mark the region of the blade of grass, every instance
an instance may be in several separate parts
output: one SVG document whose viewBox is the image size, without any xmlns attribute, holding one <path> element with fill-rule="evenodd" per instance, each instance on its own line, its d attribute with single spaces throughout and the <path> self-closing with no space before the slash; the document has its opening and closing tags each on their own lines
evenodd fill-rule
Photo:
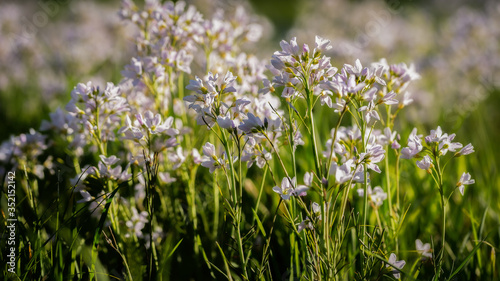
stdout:
<svg viewBox="0 0 500 281">
<path fill-rule="evenodd" d="M 222 256 L 224 264 L 227 274 L 227 276 L 225 273 L 225 277 L 229 280 L 231 281 L 233 280 L 231 274 L 227 259 L 223 251 L 218 242 L 216 242 L 216 244 Z"/>
<path fill-rule="evenodd" d="M 447 279 L 448 280 L 450 280 L 461 271 L 462 268 L 466 265 L 483 243 L 483 241 L 480 241 L 473 249 L 465 259 L 450 275 Z"/>
<path fill-rule="evenodd" d="M 120 187 L 118 186 L 117 188 L 112 191 L 106 200 L 106 204 L 104 208 L 103 214 L 102 214 L 94 235 L 93 241 L 92 252 L 92 262 L 91 267 L 92 269 L 90 275 L 90 280 L 94 280 L 93 279 L 95 275 L 95 261 L 97 257 L 97 248 L 102 230 L 108 214 L 112 200 L 116 194 Z"/>
</svg>

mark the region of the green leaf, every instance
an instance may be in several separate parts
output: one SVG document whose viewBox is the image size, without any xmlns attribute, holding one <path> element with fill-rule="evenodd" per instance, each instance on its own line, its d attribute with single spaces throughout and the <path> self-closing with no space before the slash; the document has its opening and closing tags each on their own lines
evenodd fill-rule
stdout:
<svg viewBox="0 0 500 281">
<path fill-rule="evenodd" d="M 222 256 L 224 263 L 227 274 L 224 274 L 224 275 L 227 279 L 232 281 L 233 280 L 231 274 L 227 259 L 223 251 L 218 242 L 216 242 L 216 244 Z"/>
<path fill-rule="evenodd" d="M 265 230 L 260 219 L 257 214 L 257 213 L 253 208 L 252 210 L 254 214 L 254 218 L 256 219 L 259 230 L 260 230 L 264 237 L 265 239 L 267 236 Z"/>
</svg>

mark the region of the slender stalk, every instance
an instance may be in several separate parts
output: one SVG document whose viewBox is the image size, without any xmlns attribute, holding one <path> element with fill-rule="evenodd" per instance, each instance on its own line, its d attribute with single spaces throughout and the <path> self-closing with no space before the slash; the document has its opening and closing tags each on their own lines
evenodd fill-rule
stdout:
<svg viewBox="0 0 500 281">
<path fill-rule="evenodd" d="M 364 245 L 366 241 L 366 226 L 367 222 L 368 204 L 368 186 L 367 173 L 368 175 L 367 167 L 366 163 L 363 164 L 364 172 L 364 190 L 363 215 L 363 228 L 362 239 Z"/>
<path fill-rule="evenodd" d="M 311 132 L 312 149 L 315 161 L 315 167 L 317 175 L 321 178 L 324 176 L 321 173 L 319 156 L 317 150 L 316 130 L 315 127 L 313 111 L 313 102 L 312 104 L 313 98 L 312 93 L 306 87 L 306 91 L 308 98 L 308 113 L 310 122 Z"/>
<path fill-rule="evenodd" d="M 368 173 L 366 162 L 365 160 L 363 164 L 364 174 L 364 194 L 363 199 L 364 197 L 363 204 L 363 228 L 362 239 L 364 245 L 366 241 L 366 226 L 367 222 L 368 204 L 368 181 L 367 177 Z M 366 137 L 366 125 L 363 121 L 361 129 L 363 151 L 366 151 L 367 141 L 368 141 Z"/>
<path fill-rule="evenodd" d="M 270 246 L 270 241 L 274 230 L 275 222 L 277 217 L 278 211 L 283 200 L 280 196 L 280 200 L 277 207 L 276 208 L 275 213 L 273 219 L 272 226 L 265 245 L 264 247 L 263 254 L 260 266 L 258 280 L 260 280 L 264 271 L 264 264 L 267 263 L 268 255 L 267 251 L 268 253 Z"/>
<path fill-rule="evenodd" d="M 288 106 L 289 120 L 290 133 L 289 140 L 289 144 L 292 158 L 293 172 L 293 176 L 296 176 L 296 159 L 295 155 L 294 142 L 293 137 L 294 133 L 292 120 L 293 116 L 293 112 L 290 107 L 291 106 Z"/>
<path fill-rule="evenodd" d="M 191 216 L 193 227 L 193 228 L 195 235 L 197 235 L 198 227 L 197 213 L 196 206 L 196 199 L 195 184 L 196 174 L 198 166 L 194 166 L 191 171 L 189 180 L 188 181 L 190 202 L 191 204 Z M 194 249 L 197 255 L 199 251 L 199 247 L 198 243 L 193 243 L 195 244 Z"/>
<path fill-rule="evenodd" d="M 325 170 L 325 175 L 328 175 L 331 167 L 332 159 L 334 151 L 334 146 L 339 128 L 344 115 L 347 111 L 347 105 L 341 113 L 336 125 L 334 134 L 333 136 L 331 145 L 330 150 L 330 155 L 327 161 L 326 172 Z"/>
<path fill-rule="evenodd" d="M 243 243 L 241 233 L 241 204 L 238 204 L 241 200 L 242 182 L 239 183 L 240 196 L 238 196 L 238 192 L 236 186 L 236 182 L 235 169 L 233 163 L 226 133 L 224 130 L 221 130 L 221 136 L 224 148 L 225 148 L 226 154 L 228 158 L 230 169 L 231 180 L 232 188 L 234 196 L 233 202 L 235 209 L 236 207 L 235 222 L 238 248 L 243 274 L 245 279 L 248 280 L 248 276 L 245 256 L 243 248 Z"/>
<path fill-rule="evenodd" d="M 434 151 L 434 158 L 436 165 L 437 181 L 438 189 L 440 193 L 440 200 L 442 212 L 442 236 L 441 247 L 436 275 L 434 280 L 438 280 L 441 274 L 442 269 L 444 261 L 445 254 L 446 234 L 446 205 L 443 187 L 443 172 L 440 166 L 440 164 L 437 151 Z"/>
<path fill-rule="evenodd" d="M 281 158 L 279 152 L 274 145 L 266 133 L 264 132 L 263 136 L 264 135 L 271 145 L 271 146 L 275 152 L 278 159 L 284 172 L 286 176 L 290 181 L 292 184 L 291 179 L 285 167 L 284 163 Z"/>
</svg>

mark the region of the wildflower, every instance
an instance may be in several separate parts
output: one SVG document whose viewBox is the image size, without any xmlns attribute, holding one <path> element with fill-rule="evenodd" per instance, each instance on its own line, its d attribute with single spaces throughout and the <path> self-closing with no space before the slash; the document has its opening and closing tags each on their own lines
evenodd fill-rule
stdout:
<svg viewBox="0 0 500 281">
<path fill-rule="evenodd" d="M 190 80 L 189 85 L 186 86 L 186 89 L 193 91 L 201 95 L 202 94 L 207 94 L 208 90 L 207 89 L 204 85 L 202 80 L 197 76 L 195 76 L 195 80 Z M 185 99 L 186 100 L 187 96 Z"/>
<path fill-rule="evenodd" d="M 263 148 L 262 144 L 257 142 L 254 138 L 249 138 L 248 144 L 245 147 L 244 154 L 241 160 L 247 163 L 247 168 L 249 168 L 255 163 L 260 168 L 264 167 L 268 161 L 272 159 L 272 154 L 268 152 L 265 148 Z"/>
<path fill-rule="evenodd" d="M 67 113 L 63 112 L 60 108 L 57 108 L 55 112 L 49 114 L 50 120 L 51 121 L 43 120 L 40 127 L 40 131 L 54 130 L 54 131 L 59 133 L 63 135 L 71 135 L 76 129 L 74 120 L 76 119 L 72 113 Z"/>
<path fill-rule="evenodd" d="M 136 117 L 139 124 L 151 134 L 155 134 L 164 133 L 173 136 L 177 135 L 179 132 L 177 129 L 171 128 L 173 123 L 173 117 L 168 117 L 162 124 L 162 118 L 160 114 L 155 115 L 149 110 L 144 113 L 144 117 L 142 114 L 137 114 Z"/>
<path fill-rule="evenodd" d="M 329 90 L 322 90 L 320 94 L 320 99 L 321 105 L 325 105 L 326 104 L 329 108 L 333 108 L 333 105 L 331 97 L 332 95 L 333 97 L 333 93 Z"/>
<path fill-rule="evenodd" d="M 299 224 L 297 229 L 299 233 L 305 229 L 307 229 L 306 228 L 311 230 L 315 228 L 314 227 L 309 217 L 307 217 Z"/>
<path fill-rule="evenodd" d="M 161 181 L 167 184 L 174 182 L 178 179 L 174 178 L 172 178 L 170 174 L 171 173 L 165 172 L 162 172 L 158 173 L 158 176 Z"/>
<path fill-rule="evenodd" d="M 365 111 L 364 118 L 368 126 L 370 126 L 370 127 L 374 125 L 376 121 L 380 121 L 380 117 L 378 113 L 375 109 L 376 109 L 375 104 L 372 102 L 371 101 L 368 105 L 360 107 L 358 110 L 359 111 Z"/>
<path fill-rule="evenodd" d="M 226 115 L 224 116 L 217 116 L 217 119 L 216 119 L 219 126 L 224 129 L 228 129 L 228 130 L 236 128 L 234 120 L 232 120 L 230 116 Z"/>
<path fill-rule="evenodd" d="M 313 177 L 313 173 L 311 172 L 306 172 L 304 175 L 304 184 L 307 186 L 311 186 L 314 179 Z"/>
<path fill-rule="evenodd" d="M 399 149 L 401 147 L 400 146 L 397 140 L 399 139 L 399 136 L 396 131 L 392 131 L 391 133 L 391 129 L 389 127 L 385 127 L 382 135 L 381 133 L 378 138 L 378 142 L 382 145 L 391 145 L 391 148 L 395 149 Z"/>
<path fill-rule="evenodd" d="M 199 151 L 197 149 L 193 148 L 191 154 L 193 158 L 193 162 L 196 164 L 201 164 L 202 160 L 202 156 L 201 158 Z"/>
<path fill-rule="evenodd" d="M 362 65 L 359 59 L 356 59 L 355 64 L 354 66 L 349 64 L 344 64 L 344 68 L 347 72 L 348 73 L 352 75 L 359 75 L 363 69 Z"/>
<path fill-rule="evenodd" d="M 403 108 L 406 106 L 407 106 L 412 103 L 413 103 L 414 100 L 411 98 L 411 94 L 409 92 L 405 92 L 403 95 L 403 97 L 399 103 L 398 107 L 402 109 Z"/>
<path fill-rule="evenodd" d="M 458 152 L 455 154 L 458 158 L 458 156 L 466 155 L 470 154 L 474 152 L 474 147 L 470 144 L 472 143 L 469 143 Z"/>
<path fill-rule="evenodd" d="M 273 83 L 271 82 L 267 79 L 263 79 L 264 88 L 261 89 L 257 92 L 260 94 L 264 94 L 273 93 L 275 92 L 275 88 L 273 87 Z"/>
<path fill-rule="evenodd" d="M 291 196 L 305 196 L 308 189 L 309 188 L 303 185 L 296 185 L 296 178 L 294 177 L 291 179 L 287 177 L 284 177 L 281 183 L 281 186 L 277 186 L 273 187 L 273 191 L 279 194 L 283 200 L 289 200 Z"/>
<path fill-rule="evenodd" d="M 380 186 L 378 186 L 373 189 L 369 186 L 367 188 L 367 192 L 369 200 L 377 207 L 381 206 L 383 203 L 383 201 L 387 199 L 387 195 Z M 363 197 L 364 195 L 364 188 L 361 188 L 357 189 L 358 196 Z"/>
<path fill-rule="evenodd" d="M 412 63 L 409 67 L 404 63 L 399 63 L 401 64 L 394 64 L 390 66 L 390 72 L 397 77 L 399 77 L 402 81 L 402 83 L 404 83 L 419 79 L 422 77 L 415 71 L 415 67 Z"/>
<path fill-rule="evenodd" d="M 382 173 L 381 172 L 380 168 L 375 164 L 383 160 L 385 156 L 385 151 L 381 145 L 377 144 L 368 144 L 366 148 L 366 152 L 360 154 L 359 157 L 358 163 L 362 163 L 363 161 L 367 164 L 367 168 L 372 170 L 378 173 Z"/>
<path fill-rule="evenodd" d="M 374 87 L 372 88 L 371 88 L 362 94 L 364 100 L 369 102 L 373 102 L 375 99 L 377 95 L 378 89 Z"/>
<path fill-rule="evenodd" d="M 216 154 L 215 146 L 208 142 L 203 146 L 203 152 L 204 156 L 202 156 L 201 161 L 201 165 L 204 167 L 209 168 L 210 173 L 212 173 L 217 169 L 223 167 L 224 161 L 223 159 L 219 158 Z"/>
<path fill-rule="evenodd" d="M 295 121 L 295 122 L 293 125 L 293 134 L 292 139 L 293 145 L 293 149 L 296 150 L 298 145 L 303 145 L 305 144 L 302 138 L 302 134 L 301 134 L 300 130 L 296 129 L 298 128 L 297 121 Z M 279 125 L 281 125 L 280 123 Z"/>
<path fill-rule="evenodd" d="M 396 254 L 392 253 L 391 253 L 388 261 L 389 263 L 390 264 L 386 264 L 386 268 L 390 268 L 392 275 L 393 273 L 394 278 L 399 279 L 400 277 L 400 271 L 397 269 L 401 269 L 405 266 L 406 262 L 403 260 L 397 261 L 396 258 L 397 260 Z"/>
<path fill-rule="evenodd" d="M 427 143 L 436 142 L 436 143 L 441 142 L 442 139 L 447 137 L 447 135 L 446 133 L 443 137 L 443 130 L 441 130 L 441 126 L 438 126 L 436 130 L 431 130 L 431 134 L 425 137 L 425 140 Z"/>
<path fill-rule="evenodd" d="M 391 105 L 398 104 L 399 102 L 399 101 L 395 99 L 396 93 L 393 91 L 388 92 L 390 93 L 385 94 L 379 102 L 379 103 L 383 103 L 387 105 Z"/>
<path fill-rule="evenodd" d="M 306 217 L 298 226 L 298 231 L 299 233 L 306 228 L 311 230 L 315 229 L 310 218 Z M 312 213 L 314 219 L 322 220 L 321 213 L 321 209 L 318 203 L 314 202 L 313 202 L 311 206 L 311 215 Z M 323 212 L 327 212 L 327 206 L 329 206 L 328 203 L 325 203 Z"/>
<path fill-rule="evenodd" d="M 123 133 L 125 134 L 124 139 L 129 139 L 138 142 L 141 140 L 144 140 L 144 135 L 140 129 L 134 126 L 133 125 L 128 115 L 127 114 L 126 119 L 127 126 L 122 127 L 118 132 L 119 133 Z"/>
<path fill-rule="evenodd" d="M 417 130 L 418 129 L 414 128 L 411 133 L 408 139 L 408 147 L 404 147 L 401 151 L 401 158 L 406 159 L 410 159 L 417 155 L 423 148 L 420 138 L 417 134 Z"/>
<path fill-rule="evenodd" d="M 423 159 L 420 161 L 416 161 L 417 166 L 421 169 L 428 171 L 433 165 L 432 162 L 433 162 L 431 158 L 427 155 L 425 155 Z"/>
<path fill-rule="evenodd" d="M 246 134 L 257 133 L 263 130 L 264 129 L 264 125 L 261 120 L 261 119 L 250 113 L 247 114 L 247 119 L 243 120 L 242 124 L 240 124 L 238 128 L 242 131 L 246 133 Z"/>
<path fill-rule="evenodd" d="M 457 142 L 453 142 L 451 141 L 455 138 L 455 134 L 452 134 L 448 136 L 445 134 L 443 137 L 443 138 L 439 145 L 439 155 L 444 155 L 449 151 L 454 152 L 458 149 L 462 148 L 463 145 L 461 143 Z"/>
<path fill-rule="evenodd" d="M 144 145 L 144 142 L 154 141 L 151 144 L 155 151 L 160 151 L 165 148 L 172 147 L 177 145 L 175 136 L 179 135 L 179 129 L 172 128 L 173 122 L 173 117 L 169 117 L 163 122 L 160 114 L 155 115 L 149 110 L 143 114 L 136 114 L 136 119 L 133 123 L 127 115 L 126 118 L 126 126 L 124 126 L 117 132 L 125 134 L 124 139 L 128 139 L 141 144 Z M 152 139 L 152 135 L 163 136 L 167 135 L 171 137 L 165 142 L 160 139 Z"/>
<path fill-rule="evenodd" d="M 416 249 L 418 253 L 423 257 L 421 258 L 432 258 L 431 248 L 429 243 L 422 244 L 424 243 L 419 239 L 418 239 L 415 241 L 416 245 Z"/>
<path fill-rule="evenodd" d="M 139 213 L 137 209 L 134 207 L 131 208 L 132 212 L 132 215 L 130 219 L 125 223 L 129 231 L 125 236 L 126 237 L 130 237 L 130 232 L 133 232 L 136 237 L 138 238 L 142 238 L 143 236 L 142 230 L 146 225 L 148 221 L 148 214 L 146 211 L 142 211 Z"/>
<path fill-rule="evenodd" d="M 342 184 L 351 180 L 351 177 L 353 182 L 363 182 L 364 177 L 364 173 L 355 165 L 354 160 L 350 159 L 344 163 L 340 166 L 339 167 L 337 163 L 332 163 L 332 165 L 330 169 L 330 174 L 333 174 L 335 177 L 336 184 Z M 356 170 L 353 169 L 356 168 Z"/>
<path fill-rule="evenodd" d="M 289 200 L 293 192 L 293 186 L 295 183 L 295 177 L 290 180 L 290 179 L 286 177 L 282 180 L 280 188 L 279 186 L 277 186 L 273 187 L 273 191 L 279 194 L 283 200 Z"/>
<path fill-rule="evenodd" d="M 95 200 L 95 196 L 94 198 L 88 191 L 81 189 L 83 190 L 79 190 L 80 193 L 82 197 L 82 199 L 76 201 L 77 204 L 82 203 L 89 202 L 93 200 Z"/>
<path fill-rule="evenodd" d="M 330 44 L 330 40 L 328 40 L 316 35 L 315 38 L 315 46 L 314 55 L 315 55 L 317 51 L 324 52 L 331 49 L 332 47 Z"/>
<path fill-rule="evenodd" d="M 362 83 L 357 83 L 356 81 L 356 77 L 353 75 L 352 75 L 348 77 L 350 78 L 345 79 L 344 77 L 344 89 L 346 93 L 349 93 L 354 94 L 362 90 L 366 85 L 363 81 Z"/>
<path fill-rule="evenodd" d="M 460 192 L 463 196 L 464 192 L 465 185 L 470 185 L 475 183 L 475 179 L 471 179 L 471 175 L 469 173 L 465 173 L 465 171 L 460 178 L 459 182 L 456 185 L 457 189 L 458 187 Z"/>
<path fill-rule="evenodd" d="M 169 161 L 173 164 L 173 165 L 172 169 L 175 170 L 179 168 L 184 162 L 186 158 L 183 152 L 183 148 L 181 146 L 177 146 L 175 152 L 169 153 L 168 156 Z"/>
<path fill-rule="evenodd" d="M 101 160 L 98 164 L 98 168 L 94 167 L 94 171 L 95 171 L 97 176 L 103 178 L 114 180 L 121 182 L 127 181 L 132 175 L 127 172 L 130 164 L 123 170 L 121 166 L 117 165 L 114 169 L 113 167 L 120 159 L 113 155 L 109 157 L 105 157 L 104 155 L 100 155 Z"/>
</svg>

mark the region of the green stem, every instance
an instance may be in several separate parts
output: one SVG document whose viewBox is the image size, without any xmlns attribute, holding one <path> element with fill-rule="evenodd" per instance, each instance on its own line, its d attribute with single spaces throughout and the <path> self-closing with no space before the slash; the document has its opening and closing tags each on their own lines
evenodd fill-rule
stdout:
<svg viewBox="0 0 500 281">
<path fill-rule="evenodd" d="M 445 256 L 446 224 L 446 205 L 443 186 L 443 170 L 441 169 L 439 160 L 438 156 L 438 152 L 434 151 L 434 158 L 436 165 L 436 169 L 438 184 L 438 189 L 440 193 L 441 206 L 442 212 L 442 233 L 441 250 L 440 250 L 438 266 L 436 274 L 436 280 L 438 280 L 441 274 Z"/>
<path fill-rule="evenodd" d="M 328 175 L 331 167 L 332 159 L 334 151 L 334 146 L 339 128 L 344 115 L 347 111 L 347 105 L 341 113 L 336 125 L 334 134 L 333 136 L 331 145 L 330 150 L 330 155 L 327 161 L 326 172 L 325 170 L 325 175 Z"/>
<path fill-rule="evenodd" d="M 385 163 L 386 169 L 385 174 L 386 172 L 386 180 L 388 197 L 389 217 L 390 223 L 391 221 L 392 236 L 394 239 L 396 246 L 396 250 L 398 247 L 397 248 L 398 240 L 398 235 L 396 235 L 395 217 L 392 202 L 392 194 L 390 178 L 390 174 L 389 155 L 389 144 L 386 149 Z M 397 166 L 396 168 L 396 174 L 397 172 Z M 395 254 L 398 254 L 397 250 Z"/>
<path fill-rule="evenodd" d="M 314 123 L 313 106 L 313 96 L 309 89 L 307 87 L 306 90 L 306 94 L 308 98 L 308 112 L 310 123 L 311 130 L 311 134 L 312 148 L 315 161 L 315 167 L 317 175 L 321 178 L 324 176 L 321 173 L 319 157 L 317 150 L 316 130 L 315 127 Z"/>
<path fill-rule="evenodd" d="M 289 121 L 290 132 L 289 139 L 289 144 L 292 158 L 293 170 L 293 176 L 296 176 L 296 159 L 295 155 L 294 142 L 293 137 L 294 133 L 292 120 L 293 116 L 293 112 L 290 107 L 290 105 L 288 105 Z"/>
<path fill-rule="evenodd" d="M 238 196 L 238 192 L 236 186 L 235 171 L 226 134 L 225 130 L 221 130 L 221 135 L 224 148 L 225 148 L 226 154 L 228 158 L 230 169 L 232 189 L 233 190 L 234 198 L 233 203 L 236 209 L 235 219 L 235 223 L 239 255 L 244 277 L 247 281 L 249 279 L 248 276 L 245 256 L 243 248 L 243 243 L 241 233 L 241 204 L 238 203 L 242 201 L 241 200 L 242 182 L 239 183 L 240 196 Z"/>
<path fill-rule="evenodd" d="M 366 241 L 366 225 L 367 221 L 368 205 L 368 181 L 367 177 L 368 173 L 366 162 L 365 160 L 363 164 L 364 174 L 364 187 L 363 214 L 363 228 L 362 239 L 364 245 Z M 363 150 L 364 151 L 366 151 L 366 142 L 368 141 L 366 137 L 366 125 L 363 121 L 361 131 Z"/>
<path fill-rule="evenodd" d="M 368 175 L 367 167 L 366 163 L 363 164 L 364 172 L 364 203 L 363 207 L 364 211 L 363 216 L 363 229 L 362 240 L 365 245 L 366 239 L 366 226 L 367 222 L 368 204 L 368 188 L 367 173 Z"/>
<path fill-rule="evenodd" d="M 400 156 L 399 152 L 398 152 L 396 160 L 396 181 L 396 202 L 397 212 L 399 212 L 400 208 L 400 175 L 399 168 Z"/>
<path fill-rule="evenodd" d="M 198 166 L 194 166 L 191 171 L 189 181 L 188 179 L 189 190 L 189 194 L 191 206 L 191 217 L 193 225 L 193 230 L 196 236 L 198 234 L 197 231 L 197 227 L 198 223 L 197 219 L 196 200 L 195 184 L 196 174 Z M 195 242 L 195 246 L 194 250 L 197 255 L 199 251 L 199 244 Z"/>
</svg>

